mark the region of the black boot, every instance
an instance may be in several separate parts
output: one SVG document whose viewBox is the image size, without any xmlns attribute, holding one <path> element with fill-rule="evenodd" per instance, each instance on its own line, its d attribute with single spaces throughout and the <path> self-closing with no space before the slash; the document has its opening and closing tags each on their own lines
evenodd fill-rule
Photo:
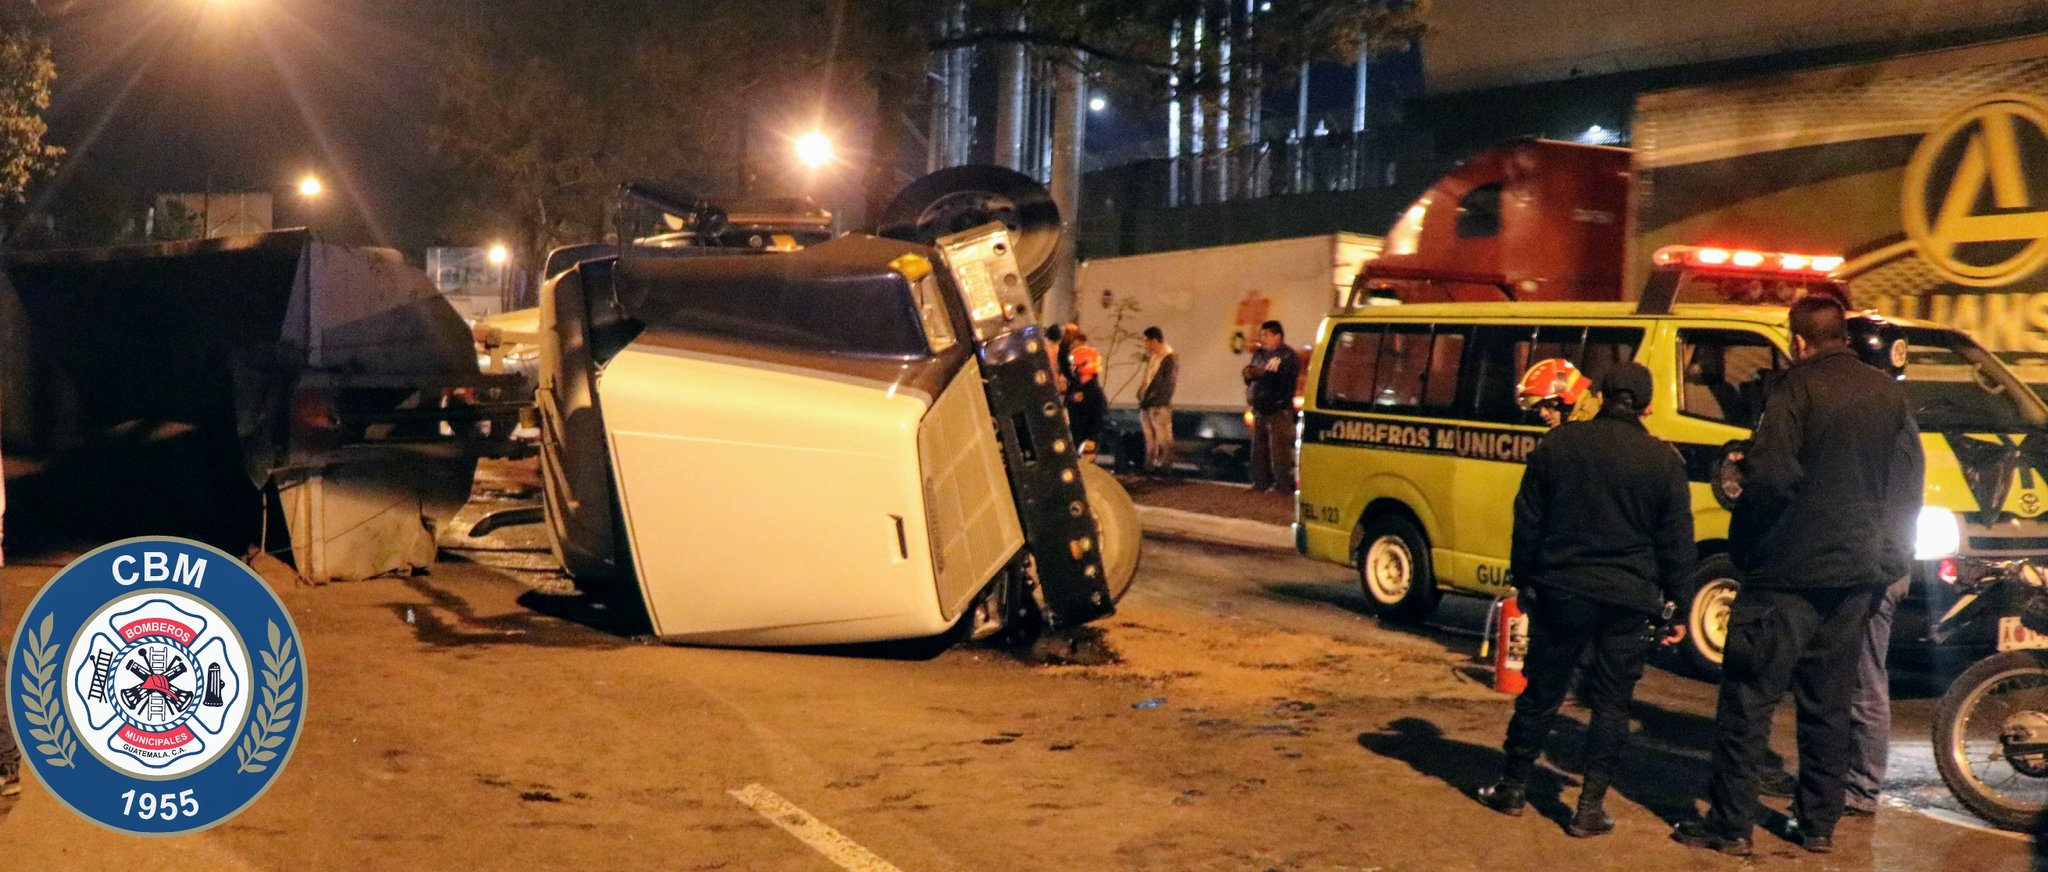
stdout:
<svg viewBox="0 0 2048 872">
<path fill-rule="evenodd" d="M 1479 801 L 1498 812 L 1512 816 L 1522 816 L 1526 806 L 1526 789 L 1524 783 L 1504 779 L 1494 785 L 1477 790 L 1476 796 Z"/>
<path fill-rule="evenodd" d="M 1577 838 L 1587 838 L 1606 834 L 1614 829 L 1614 820 L 1604 812 L 1604 798 L 1610 786 L 1610 775 L 1596 768 L 1586 773 L 1577 802 L 1576 812 L 1566 828 L 1568 834 Z"/>
<path fill-rule="evenodd" d="M 1677 824 L 1672 835 L 1673 840 L 1685 845 L 1704 848 L 1733 856 L 1750 857 L 1753 851 L 1751 838 L 1730 836 L 1715 831 L 1703 821 L 1688 821 Z"/>
<path fill-rule="evenodd" d="M 1599 798 L 1595 798 L 1590 801 L 1582 795 L 1573 818 L 1567 825 L 1566 830 L 1569 835 L 1576 838 L 1588 838 L 1606 834 L 1614 830 L 1615 822 L 1605 811 Z"/>
</svg>

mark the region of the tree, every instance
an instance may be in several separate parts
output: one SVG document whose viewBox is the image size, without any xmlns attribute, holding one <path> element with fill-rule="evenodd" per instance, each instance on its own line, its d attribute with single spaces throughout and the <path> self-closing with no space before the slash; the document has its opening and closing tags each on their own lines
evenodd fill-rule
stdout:
<svg viewBox="0 0 2048 872">
<path fill-rule="evenodd" d="M 0 4 L 0 206 L 19 207 L 30 184 L 53 169 L 64 150 L 44 142 L 48 129 L 42 114 L 48 109 L 56 71 L 48 41 L 38 29 L 35 4 L 26 0 L 13 0 Z"/>
<path fill-rule="evenodd" d="M 430 143 L 449 169 L 451 196 L 443 233 L 455 240 L 499 233 L 518 240 L 531 258 L 561 244 L 599 239 L 607 232 L 607 208 L 616 184 L 635 177 L 663 180 L 700 193 L 726 193 L 746 185 L 758 193 L 789 192 L 795 181 L 780 171 L 782 136 L 827 117 L 842 141 L 865 141 L 874 100 L 860 61 L 845 63 L 846 23 L 835 0 L 762 0 L 746 3 L 598 0 L 566 5 L 550 0 L 446 3 L 436 28 L 453 36 L 434 64 L 437 102 Z"/>
</svg>

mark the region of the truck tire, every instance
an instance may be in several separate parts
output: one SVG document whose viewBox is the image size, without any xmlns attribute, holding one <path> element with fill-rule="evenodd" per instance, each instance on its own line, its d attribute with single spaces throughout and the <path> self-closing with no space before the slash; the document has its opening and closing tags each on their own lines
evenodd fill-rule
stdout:
<svg viewBox="0 0 2048 872">
<path fill-rule="evenodd" d="M 1093 463 L 1082 463 L 1081 478 L 1087 491 L 1089 506 L 1098 526 L 1099 549 L 1111 602 L 1119 602 L 1131 586 L 1137 571 L 1141 552 L 1142 529 L 1133 500 L 1124 487 L 1110 473 Z"/>
<path fill-rule="evenodd" d="M 1741 586 L 1731 559 L 1724 554 L 1714 554 L 1703 559 L 1688 578 L 1688 588 L 1696 592 L 1688 608 L 1686 624 L 1687 636 L 1680 646 L 1686 670 L 1703 681 L 1719 682 L 1722 672 L 1722 657 L 1727 637 L 1728 619 L 1735 596 Z"/>
<path fill-rule="evenodd" d="M 1432 614 L 1442 597 L 1435 581 L 1428 543 L 1422 531 L 1406 517 L 1392 513 L 1380 513 L 1366 520 L 1354 560 L 1368 612 L 1385 620 L 1400 622 L 1418 621 Z"/>
</svg>

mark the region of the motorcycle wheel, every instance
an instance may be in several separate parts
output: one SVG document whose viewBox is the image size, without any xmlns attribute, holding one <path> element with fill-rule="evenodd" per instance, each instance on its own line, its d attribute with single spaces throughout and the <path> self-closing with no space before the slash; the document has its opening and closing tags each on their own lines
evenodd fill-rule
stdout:
<svg viewBox="0 0 2048 872">
<path fill-rule="evenodd" d="M 2021 726 L 2048 726 L 2048 651 L 2025 650 L 2000 653 L 1978 662 L 1959 675 L 1942 698 L 1934 722 L 1934 756 L 1941 778 L 1966 807 L 1997 827 L 2024 832 L 2036 832 L 2048 814 L 2048 771 L 2039 760 L 2017 765 L 2005 755 L 2004 732 L 2018 720 Z"/>
</svg>

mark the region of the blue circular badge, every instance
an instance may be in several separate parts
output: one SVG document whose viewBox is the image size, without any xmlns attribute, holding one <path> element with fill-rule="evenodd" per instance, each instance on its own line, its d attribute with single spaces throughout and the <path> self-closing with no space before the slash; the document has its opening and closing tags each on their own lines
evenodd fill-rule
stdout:
<svg viewBox="0 0 2048 872">
<path fill-rule="evenodd" d="M 305 669 L 298 632 L 274 592 L 246 565 L 216 548 L 179 538 L 151 537 L 112 542 L 78 559 L 56 575 L 32 601 L 8 651 L 6 708 L 25 763 L 61 802 L 88 819 L 114 830 L 144 836 L 173 836 L 211 828 L 244 810 L 273 783 L 296 745 L 305 711 Z"/>
</svg>

